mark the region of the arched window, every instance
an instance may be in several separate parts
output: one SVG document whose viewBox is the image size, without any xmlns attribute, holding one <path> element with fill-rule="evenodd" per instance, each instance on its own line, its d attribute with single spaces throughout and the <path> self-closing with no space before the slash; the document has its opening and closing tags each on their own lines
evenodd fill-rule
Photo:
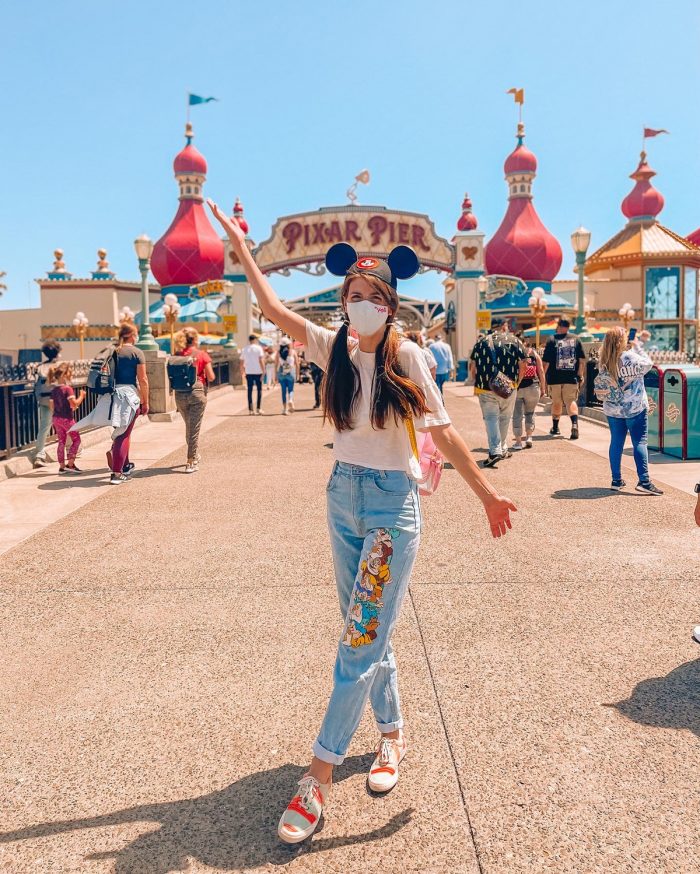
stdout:
<svg viewBox="0 0 700 874">
<path fill-rule="evenodd" d="M 191 194 L 191 186 L 188 185 L 186 188 L 186 192 L 187 194 Z"/>
<path fill-rule="evenodd" d="M 521 192 L 525 192 L 526 190 L 526 186 L 523 184 L 520 185 L 520 190 Z"/>
</svg>

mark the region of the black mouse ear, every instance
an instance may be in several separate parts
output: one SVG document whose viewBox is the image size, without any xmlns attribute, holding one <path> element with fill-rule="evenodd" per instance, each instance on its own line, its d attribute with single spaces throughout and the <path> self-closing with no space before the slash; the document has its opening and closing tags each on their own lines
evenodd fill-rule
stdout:
<svg viewBox="0 0 700 874">
<path fill-rule="evenodd" d="M 393 275 L 398 279 L 404 280 L 413 277 L 418 271 L 420 267 L 420 262 L 414 250 L 410 247 L 401 245 L 393 249 L 388 258 L 388 263 Z"/>
<path fill-rule="evenodd" d="M 357 261 L 358 257 L 357 253 L 353 247 L 347 243 L 337 243 L 330 248 L 326 254 L 325 259 L 326 267 L 331 274 L 338 276 L 345 276 L 350 267 Z"/>
</svg>

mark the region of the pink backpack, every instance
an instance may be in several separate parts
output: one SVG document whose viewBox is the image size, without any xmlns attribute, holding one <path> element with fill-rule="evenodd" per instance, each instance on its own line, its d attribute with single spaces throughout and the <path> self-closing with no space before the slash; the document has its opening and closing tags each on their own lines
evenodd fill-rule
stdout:
<svg viewBox="0 0 700 874">
<path fill-rule="evenodd" d="M 409 464 L 412 477 L 419 483 L 419 494 L 423 496 L 432 495 L 438 488 L 444 464 L 444 457 L 436 447 L 430 432 L 421 432 L 418 436 L 412 419 L 406 419 L 405 421 L 411 447 L 411 458 Z"/>
</svg>

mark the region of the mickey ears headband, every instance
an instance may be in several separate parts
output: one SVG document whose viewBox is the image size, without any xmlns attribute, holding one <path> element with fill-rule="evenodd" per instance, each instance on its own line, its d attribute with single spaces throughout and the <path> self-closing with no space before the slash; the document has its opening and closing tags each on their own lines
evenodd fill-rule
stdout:
<svg viewBox="0 0 700 874">
<path fill-rule="evenodd" d="M 368 274 L 377 277 L 396 289 L 398 280 L 409 279 L 418 272 L 420 265 L 418 257 L 413 249 L 405 245 L 398 246 L 392 250 L 386 261 L 373 256 L 369 256 L 358 258 L 358 254 L 352 246 L 347 243 L 338 243 L 331 247 L 326 254 L 325 263 L 329 272 L 337 276 L 345 276 L 349 274 Z"/>
</svg>

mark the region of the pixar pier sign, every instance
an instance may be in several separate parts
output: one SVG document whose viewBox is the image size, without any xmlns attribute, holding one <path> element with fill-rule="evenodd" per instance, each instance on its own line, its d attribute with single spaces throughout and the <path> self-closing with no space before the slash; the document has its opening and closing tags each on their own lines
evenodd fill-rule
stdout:
<svg viewBox="0 0 700 874">
<path fill-rule="evenodd" d="M 254 252 L 255 260 L 264 273 L 285 272 L 293 268 L 304 269 L 304 265 L 322 263 L 330 246 L 339 242 L 349 242 L 360 255 L 370 255 L 386 258 L 394 247 L 401 244 L 412 246 L 425 267 L 452 273 L 454 267 L 455 249 L 446 239 L 437 236 L 433 223 L 428 216 L 416 213 L 392 211 L 382 207 L 347 206 L 331 207 L 312 212 L 282 217 L 274 225 L 269 239 L 260 244 Z"/>
</svg>

